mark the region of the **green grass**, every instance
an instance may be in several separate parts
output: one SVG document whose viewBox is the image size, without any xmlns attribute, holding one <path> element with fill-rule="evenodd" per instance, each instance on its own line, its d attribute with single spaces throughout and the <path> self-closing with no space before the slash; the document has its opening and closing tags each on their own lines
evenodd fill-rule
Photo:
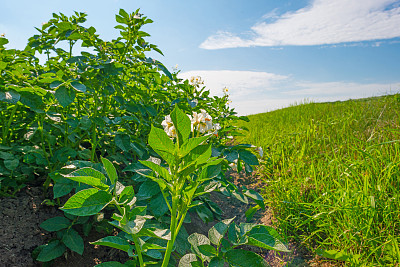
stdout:
<svg viewBox="0 0 400 267">
<path fill-rule="evenodd" d="M 239 142 L 247 142 L 264 148 L 264 161 L 261 168 L 262 177 L 268 185 L 262 191 L 272 209 L 277 220 L 277 225 L 289 238 L 294 239 L 316 254 L 316 249 L 341 251 L 349 257 L 348 262 L 359 262 L 354 265 L 381 266 L 390 266 L 400 262 L 399 242 L 400 237 L 400 100 L 398 95 L 387 96 L 333 103 L 306 103 L 271 112 L 249 116 L 250 122 L 242 124 L 250 130 Z"/>
</svg>

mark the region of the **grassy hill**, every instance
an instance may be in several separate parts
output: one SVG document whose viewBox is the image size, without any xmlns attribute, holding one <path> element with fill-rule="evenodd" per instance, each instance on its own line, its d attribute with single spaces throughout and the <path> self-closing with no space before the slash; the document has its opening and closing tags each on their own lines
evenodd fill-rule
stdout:
<svg viewBox="0 0 400 267">
<path fill-rule="evenodd" d="M 277 220 L 277 225 L 290 239 L 294 239 L 315 253 L 346 260 L 352 266 L 392 266 L 400 261 L 400 120 L 400 95 L 387 96 L 330 103 L 314 103 L 302 104 L 271 112 L 249 116 L 250 122 L 241 124 L 250 130 L 240 141 L 264 147 L 264 156 L 261 171 L 267 185 L 262 192 L 272 209 Z"/>
</svg>

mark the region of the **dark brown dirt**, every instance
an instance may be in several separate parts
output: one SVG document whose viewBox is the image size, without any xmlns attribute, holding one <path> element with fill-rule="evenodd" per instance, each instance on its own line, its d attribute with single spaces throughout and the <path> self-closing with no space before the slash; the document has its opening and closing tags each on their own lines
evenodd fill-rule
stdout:
<svg viewBox="0 0 400 267">
<path fill-rule="evenodd" d="M 56 216 L 58 212 L 54 207 L 43 207 L 40 203 L 44 200 L 41 196 L 41 189 L 27 187 L 17 194 L 15 198 L 0 198 L 0 266 L 36 266 L 30 255 L 33 249 L 39 245 L 44 244 L 49 237 L 39 228 L 39 224 L 48 218 Z"/>
<path fill-rule="evenodd" d="M 57 208 L 42 204 L 45 199 L 41 187 L 32 187 L 28 186 L 16 194 L 15 198 L 0 198 L 0 267 L 43 266 L 32 259 L 31 252 L 38 246 L 44 244 L 54 237 L 54 234 L 45 231 L 39 227 L 42 222 L 52 217 L 63 215 Z M 102 246 L 92 246 L 88 242 L 97 240 L 105 235 L 91 230 L 91 234 L 85 239 L 85 250 L 82 256 L 76 253 L 69 251 L 55 261 L 52 266 L 63 267 L 72 266 L 79 267 L 92 266 L 107 261 L 116 261 L 125 262 L 127 258 L 126 254 L 117 250 Z M 288 244 L 293 253 L 280 253 L 247 247 L 263 256 L 273 267 L 288 266 L 331 266 L 317 263 L 319 259 L 307 260 L 307 252 L 299 250 L 295 244 Z M 234 199 L 230 199 L 219 193 L 213 193 L 210 198 L 219 205 L 223 212 L 223 219 L 236 217 L 235 223 L 246 222 L 244 213 L 251 206 Z M 231 172 L 229 174 L 237 185 L 244 185 L 248 188 L 257 189 L 263 186 L 258 176 L 254 174 L 248 176 Z M 189 233 L 196 232 L 206 234 L 213 223 L 206 225 L 197 217 L 192 215 L 192 223 L 186 226 Z M 272 214 L 268 208 L 264 211 L 260 210 L 254 217 L 253 222 L 272 226 L 273 219 Z"/>
<path fill-rule="evenodd" d="M 28 186 L 16 194 L 15 198 L 0 198 L 0 267 L 20 267 L 43 266 L 39 263 L 34 261 L 31 256 L 32 251 L 37 247 L 44 244 L 54 237 L 54 233 L 49 233 L 38 227 L 43 221 L 56 216 L 63 216 L 62 212 L 56 208 L 42 204 L 45 199 L 42 193 L 42 187 L 30 187 Z M 85 250 L 82 256 L 76 253 L 69 251 L 55 261 L 52 266 L 62 267 L 73 266 L 77 267 L 92 266 L 105 261 L 117 260 L 123 262 L 127 260 L 125 254 L 110 248 L 90 245 L 88 242 L 97 240 L 105 236 L 92 230 L 91 233 L 85 240 Z"/>
</svg>

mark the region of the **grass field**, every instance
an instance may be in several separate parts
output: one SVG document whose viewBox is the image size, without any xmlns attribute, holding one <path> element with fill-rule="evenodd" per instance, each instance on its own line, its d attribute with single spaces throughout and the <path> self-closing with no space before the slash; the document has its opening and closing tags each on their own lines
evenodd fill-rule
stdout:
<svg viewBox="0 0 400 267">
<path fill-rule="evenodd" d="M 400 95 L 387 96 L 330 103 L 306 103 L 271 112 L 249 116 L 250 122 L 242 124 L 250 130 L 239 142 L 247 142 L 264 148 L 264 156 L 261 171 L 267 185 L 262 192 L 272 209 L 277 220 L 277 227 L 290 239 L 294 239 L 314 253 L 346 260 L 348 266 L 396 266 L 400 261 L 400 136 Z"/>
</svg>

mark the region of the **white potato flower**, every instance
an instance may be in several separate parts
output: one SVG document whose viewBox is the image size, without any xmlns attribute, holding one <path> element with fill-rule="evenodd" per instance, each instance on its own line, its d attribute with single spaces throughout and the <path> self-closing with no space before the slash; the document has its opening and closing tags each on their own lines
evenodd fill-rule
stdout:
<svg viewBox="0 0 400 267">
<path fill-rule="evenodd" d="M 201 113 L 193 112 L 193 116 L 191 121 L 193 129 L 198 131 L 201 133 L 205 133 L 213 129 L 213 125 L 211 116 L 203 109 L 201 109 L 200 112 Z"/>
<path fill-rule="evenodd" d="M 196 87 L 201 87 L 199 86 L 204 84 L 204 82 L 200 76 L 192 76 L 189 81 L 190 81 L 191 84 Z"/>
<path fill-rule="evenodd" d="M 141 19 L 141 18 L 143 14 L 138 13 L 134 15 L 134 19 Z"/>
<path fill-rule="evenodd" d="M 161 125 L 163 126 L 164 130 L 167 134 L 168 136 L 172 137 L 176 137 L 176 131 L 175 126 L 174 126 L 172 121 L 170 115 L 167 115 L 163 121 L 162 121 Z"/>
</svg>

